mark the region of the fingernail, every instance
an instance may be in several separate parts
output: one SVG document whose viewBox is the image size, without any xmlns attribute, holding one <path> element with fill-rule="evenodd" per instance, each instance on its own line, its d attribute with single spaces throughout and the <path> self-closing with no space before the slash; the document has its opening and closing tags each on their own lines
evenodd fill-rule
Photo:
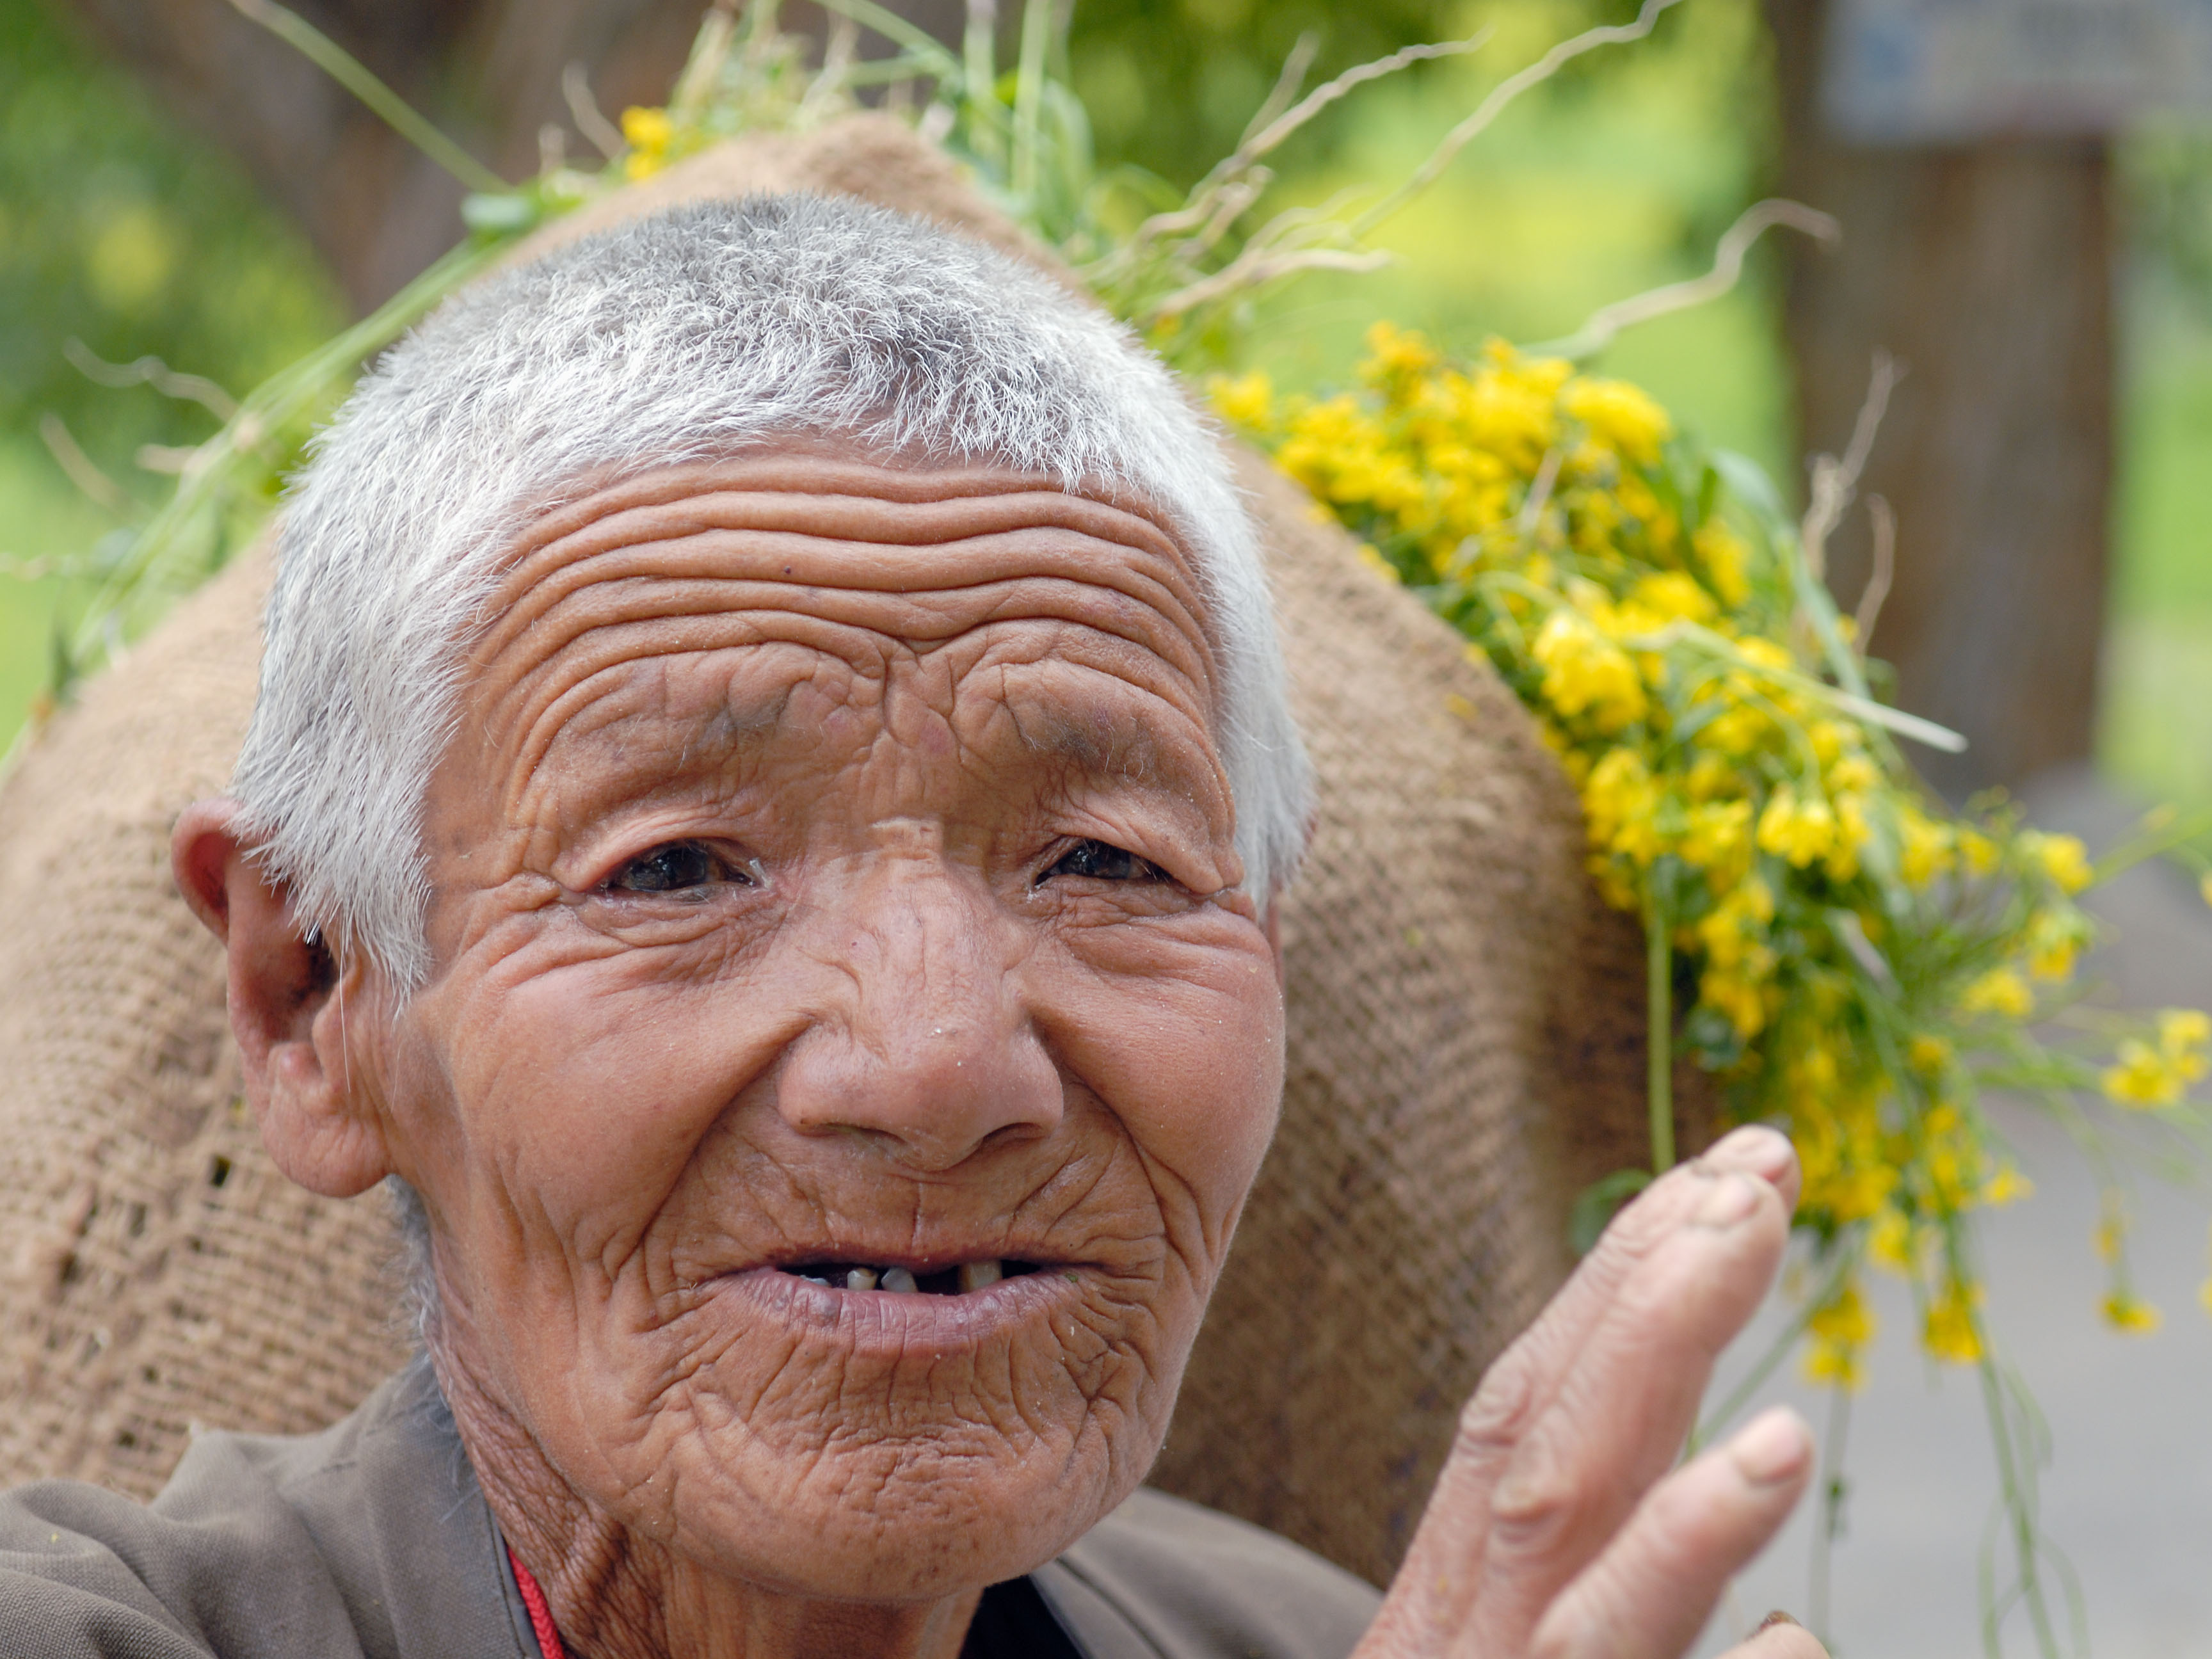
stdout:
<svg viewBox="0 0 2212 1659">
<path fill-rule="evenodd" d="M 1722 1172 L 1696 1211 L 1693 1219 L 1699 1224 L 1717 1229 L 1733 1226 L 1750 1216 L 1757 1207 L 1760 1190 L 1752 1176 L 1735 1171 Z"/>
<path fill-rule="evenodd" d="M 1771 1180 L 1778 1177 L 1787 1168 L 1795 1153 L 1786 1136 L 1767 1126 L 1750 1125 L 1735 1129 L 1710 1146 L 1705 1157 L 1719 1158 L 1733 1168 L 1750 1170 Z"/>
<path fill-rule="evenodd" d="M 1761 1631 L 1776 1626 L 1800 1626 L 1800 1622 L 1786 1611 L 1777 1609 L 1766 1615 L 1757 1628 Z"/>
<path fill-rule="evenodd" d="M 1772 1485 L 1800 1475 L 1811 1453 L 1810 1432 L 1793 1411 L 1778 1406 L 1762 1413 L 1738 1434 L 1729 1444 L 1729 1456 L 1747 1479 L 1755 1485 Z"/>
</svg>

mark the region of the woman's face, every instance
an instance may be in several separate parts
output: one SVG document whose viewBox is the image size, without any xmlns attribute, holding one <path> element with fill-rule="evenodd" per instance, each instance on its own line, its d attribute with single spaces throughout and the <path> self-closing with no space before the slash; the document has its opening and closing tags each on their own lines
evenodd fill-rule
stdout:
<svg viewBox="0 0 2212 1659">
<path fill-rule="evenodd" d="M 425 806 L 435 972 L 366 1066 L 395 1167 L 429 1210 L 447 1349 L 585 1504 L 711 1571 L 813 1596 L 903 1601 L 1012 1577 L 1053 1556 L 1134 1487 L 1159 1448 L 1182 1365 L 1273 1122 L 1281 1081 L 1283 1018 L 1275 952 L 1233 848 L 1233 808 L 1216 737 L 1218 672 L 1193 568 L 1158 520 L 1013 474 L 894 470 L 823 451 L 656 473 L 551 514 L 525 539 L 467 669 L 459 722 Z"/>
</svg>

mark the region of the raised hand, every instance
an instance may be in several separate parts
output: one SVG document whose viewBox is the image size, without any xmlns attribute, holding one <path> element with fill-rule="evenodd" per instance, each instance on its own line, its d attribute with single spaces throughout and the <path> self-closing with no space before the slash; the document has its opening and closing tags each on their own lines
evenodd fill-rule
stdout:
<svg viewBox="0 0 2212 1659">
<path fill-rule="evenodd" d="M 1796 1414 L 1779 1407 L 1758 1417 L 1725 1443 L 1674 1468 L 1717 1356 L 1751 1316 L 1775 1275 L 1798 1189 L 1797 1162 L 1786 1139 L 1768 1128 L 1743 1128 L 1656 1182 L 1620 1215 L 1537 1323 L 1495 1364 L 1463 1413 L 1458 1436 L 1413 1547 L 1355 1659 L 1677 1659 L 1696 1638 L 1725 1584 L 1775 1534 L 1805 1487 L 1814 1462 L 1811 1436 Z M 1733 1650 L 1728 1659 L 1824 1659 L 1821 1645 L 1800 1626 L 1779 1624 Z"/>
</svg>

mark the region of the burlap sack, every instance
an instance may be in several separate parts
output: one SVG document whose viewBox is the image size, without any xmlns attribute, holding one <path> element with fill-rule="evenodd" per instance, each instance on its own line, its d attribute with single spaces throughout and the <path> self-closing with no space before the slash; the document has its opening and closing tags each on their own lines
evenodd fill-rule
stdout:
<svg viewBox="0 0 2212 1659">
<path fill-rule="evenodd" d="M 1583 1182 L 1640 1157 L 1642 970 L 1635 929 L 1599 905 L 1582 873 L 1582 834 L 1573 795 L 1513 696 L 1414 600 L 1370 572 L 1294 489 L 1250 454 L 1239 462 L 1264 524 L 1299 711 L 1319 770 L 1322 814 L 1310 861 L 1286 909 L 1291 1030 L 1285 1115 L 1192 1364 L 1158 1483 L 1284 1532 L 1373 1579 L 1387 1577 L 1411 1534 L 1462 1399 L 1562 1275 L 1565 1206 Z M 404 1357 L 389 1219 L 380 1198 L 333 1204 L 289 1187 L 265 1159 L 245 1117 L 224 1012 L 221 957 L 170 887 L 165 841 L 178 809 L 223 787 L 252 698 L 265 555 L 242 557 L 49 726 L 0 790 L 0 1483 L 60 1472 L 144 1495 L 157 1487 L 195 1425 L 301 1431 L 336 1418 Z M 902 127 L 864 116 L 801 139 L 749 140 L 699 157 L 559 227 L 558 237 L 689 197 L 775 186 L 842 191 L 923 214 L 1042 260 Z"/>
</svg>

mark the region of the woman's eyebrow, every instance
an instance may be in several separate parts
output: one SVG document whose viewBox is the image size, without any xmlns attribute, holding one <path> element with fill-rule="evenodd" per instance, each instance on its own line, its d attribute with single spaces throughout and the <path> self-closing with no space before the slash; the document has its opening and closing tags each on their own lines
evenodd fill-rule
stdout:
<svg viewBox="0 0 2212 1659">
<path fill-rule="evenodd" d="M 1085 716 L 1042 702 L 1030 704 L 1009 703 L 1009 713 L 1024 748 L 1032 755 L 1073 766 L 1086 773 L 1134 779 L 1150 778 L 1161 769 L 1162 745 L 1141 718 Z"/>
<path fill-rule="evenodd" d="M 579 710 L 548 742 L 543 761 L 586 762 L 598 775 L 598 787 L 611 782 L 628 792 L 648 787 L 662 779 L 723 771 L 782 735 L 792 688 L 787 685 L 761 695 L 736 697 L 693 712 L 674 712 L 659 701 L 619 697 L 599 706 Z"/>
</svg>

